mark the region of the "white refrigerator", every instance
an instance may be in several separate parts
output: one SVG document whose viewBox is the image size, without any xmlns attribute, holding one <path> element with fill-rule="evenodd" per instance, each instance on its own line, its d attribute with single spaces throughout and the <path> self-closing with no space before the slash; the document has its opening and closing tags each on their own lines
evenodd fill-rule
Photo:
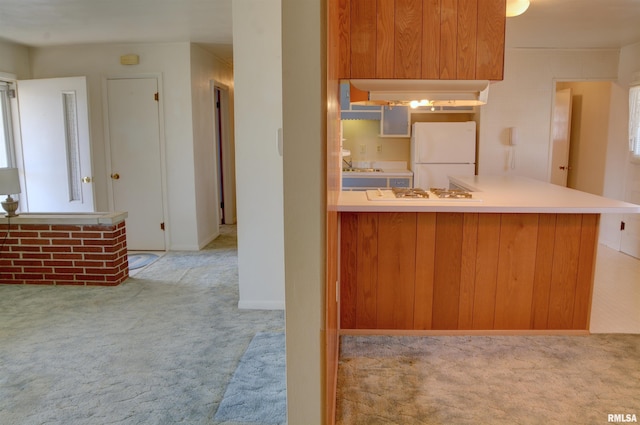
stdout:
<svg viewBox="0 0 640 425">
<path fill-rule="evenodd" d="M 414 187 L 427 190 L 431 188 L 449 188 L 449 175 L 474 175 L 476 159 L 476 124 L 473 120 L 468 122 L 428 122 L 414 123 L 412 128 L 410 154 L 411 152 L 411 169 L 414 175 Z"/>
</svg>

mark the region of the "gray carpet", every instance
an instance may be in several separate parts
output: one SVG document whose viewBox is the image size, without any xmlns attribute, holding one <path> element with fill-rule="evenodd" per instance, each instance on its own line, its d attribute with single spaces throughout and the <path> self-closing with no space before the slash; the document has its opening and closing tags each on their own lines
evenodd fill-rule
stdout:
<svg viewBox="0 0 640 425">
<path fill-rule="evenodd" d="M 263 331 L 281 332 L 285 329 L 283 311 L 238 310 L 237 250 L 234 227 L 226 227 L 223 235 L 200 252 L 169 252 L 118 287 L 60 287 L 0 285 L 0 425 L 11 425 L 200 424 L 215 424 L 214 415 L 241 357 L 256 333 Z"/>
<path fill-rule="evenodd" d="M 286 423 L 286 383 L 285 360 L 285 333 L 269 333 L 261 332 L 254 337 L 241 359 L 216 413 L 215 420 L 222 422 L 238 422 L 272 424 L 278 425 Z"/>
<path fill-rule="evenodd" d="M 432 337 L 342 337 L 338 383 L 337 424 L 474 424 L 573 424 L 608 424 L 609 414 L 626 414 L 640 416 L 640 335 L 608 335 L 571 337 L 558 336 Z"/>
<path fill-rule="evenodd" d="M 128 264 L 129 270 L 136 270 L 146 266 L 152 263 L 160 257 L 156 254 L 152 253 L 128 253 Z"/>
</svg>

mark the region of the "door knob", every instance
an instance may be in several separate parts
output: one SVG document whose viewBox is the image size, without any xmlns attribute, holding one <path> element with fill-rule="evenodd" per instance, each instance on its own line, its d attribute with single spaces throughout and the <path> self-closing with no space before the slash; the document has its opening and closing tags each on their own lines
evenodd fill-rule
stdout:
<svg viewBox="0 0 640 425">
<path fill-rule="evenodd" d="M 92 178 L 87 176 L 86 176 L 81 179 L 81 181 L 84 183 L 90 183 L 92 182 Z"/>
<path fill-rule="evenodd" d="M 565 170 L 567 168 L 564 166 L 559 166 L 560 171 L 561 170 Z"/>
<path fill-rule="evenodd" d="M 111 174 L 111 178 L 115 180 L 118 180 L 120 177 L 118 173 L 113 173 L 115 174 Z"/>
</svg>

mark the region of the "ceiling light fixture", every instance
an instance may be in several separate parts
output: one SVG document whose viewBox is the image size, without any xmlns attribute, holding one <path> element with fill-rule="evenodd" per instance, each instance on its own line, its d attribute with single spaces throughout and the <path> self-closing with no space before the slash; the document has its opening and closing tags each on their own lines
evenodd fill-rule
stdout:
<svg viewBox="0 0 640 425">
<path fill-rule="evenodd" d="M 530 4 L 530 0 L 507 0 L 506 7 L 506 17 L 513 17 L 518 16 L 524 13 L 528 8 Z"/>
</svg>

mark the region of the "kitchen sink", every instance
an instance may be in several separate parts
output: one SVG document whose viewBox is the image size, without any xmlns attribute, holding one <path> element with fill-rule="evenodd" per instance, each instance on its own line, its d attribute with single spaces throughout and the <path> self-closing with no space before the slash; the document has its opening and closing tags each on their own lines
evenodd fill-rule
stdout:
<svg viewBox="0 0 640 425">
<path fill-rule="evenodd" d="M 383 170 L 379 168 L 363 168 L 352 167 L 348 168 L 343 168 L 342 171 L 345 172 L 382 172 Z"/>
</svg>

